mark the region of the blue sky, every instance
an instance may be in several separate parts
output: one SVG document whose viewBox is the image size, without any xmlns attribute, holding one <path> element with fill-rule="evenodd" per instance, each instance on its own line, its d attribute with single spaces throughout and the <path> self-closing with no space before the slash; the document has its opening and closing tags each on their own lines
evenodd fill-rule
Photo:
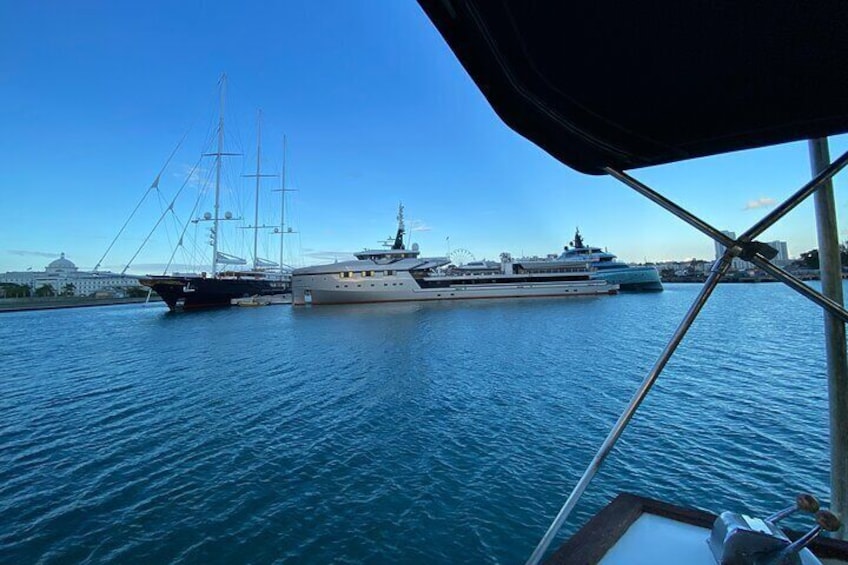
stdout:
<svg viewBox="0 0 848 565">
<path fill-rule="evenodd" d="M 402 201 L 423 253 L 443 256 L 449 247 L 468 249 L 476 258 L 557 252 L 579 226 L 589 244 L 605 246 L 627 261 L 711 258 L 714 247 L 709 240 L 613 180 L 572 172 L 502 124 L 415 3 L 386 0 L 358 2 L 0 2 L 0 183 L 5 206 L 0 231 L 0 270 L 40 269 L 61 251 L 82 268 L 93 268 L 182 135 L 189 134 L 160 181 L 161 197 L 147 201 L 102 265 L 117 271 L 130 259 L 202 151 L 212 150 L 207 143 L 216 118 L 218 75 L 228 73 L 227 149 L 245 154 L 227 161 L 225 208 L 251 216 L 253 180 L 241 178 L 255 167 L 255 113 L 263 108 L 264 172 L 280 172 L 282 134 L 289 137 L 288 184 L 299 189 L 289 198 L 289 222 L 299 233 L 287 238 L 289 263 L 320 263 L 335 255 L 373 246 L 393 232 L 397 202 Z M 634 175 L 721 228 L 741 232 L 811 176 L 806 143 L 795 144 L 634 171 Z M 811 201 L 764 235 L 788 241 L 792 256 L 816 246 Z M 138 255 L 129 272 L 157 272 L 169 257 L 178 233 L 170 218 Z M 204 184 L 192 180 L 174 208 L 185 222 Z M 278 222 L 278 193 L 269 192 L 277 180 L 263 183 L 263 222 Z M 227 230 L 225 250 L 245 256 L 245 230 Z M 274 235 L 261 236 L 260 255 L 273 256 L 278 245 Z M 200 262 L 201 251 L 177 254 L 177 263 Z M 832 155 L 848 149 L 848 137 L 831 139 Z M 200 250 L 207 251 L 202 225 L 189 227 L 185 241 L 198 229 Z M 842 177 L 837 177 L 837 207 L 843 213 Z M 197 213 L 213 208 L 208 193 Z M 201 166 L 201 178 L 213 168 L 208 158 Z"/>
</svg>

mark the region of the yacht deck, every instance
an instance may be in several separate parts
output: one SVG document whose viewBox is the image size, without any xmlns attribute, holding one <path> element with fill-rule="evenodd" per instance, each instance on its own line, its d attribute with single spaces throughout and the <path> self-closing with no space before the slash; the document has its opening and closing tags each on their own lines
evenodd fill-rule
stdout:
<svg viewBox="0 0 848 565">
<path fill-rule="evenodd" d="M 707 542 L 716 516 L 704 511 L 684 508 L 631 494 L 621 494 L 593 518 L 547 560 L 548 565 L 583 565 L 593 563 L 605 565 L 717 565 Z M 823 565 L 843 565 L 848 563 L 848 542 L 819 537 L 809 547 Z M 786 532 L 792 540 L 799 536 L 796 532 Z"/>
</svg>

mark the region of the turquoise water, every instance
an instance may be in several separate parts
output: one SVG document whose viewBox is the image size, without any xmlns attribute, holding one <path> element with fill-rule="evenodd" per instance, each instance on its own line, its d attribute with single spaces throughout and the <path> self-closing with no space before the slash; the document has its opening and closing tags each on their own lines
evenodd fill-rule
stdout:
<svg viewBox="0 0 848 565">
<path fill-rule="evenodd" d="M 125 306 L 0 314 L 0 563 L 157 563 L 164 562 L 519 563 L 528 556 L 700 288 L 696 285 L 670 285 L 664 293 L 608 297 L 431 304 L 246 308 L 173 315 L 160 306 Z M 827 408 L 821 313 L 804 299 L 776 284 L 721 286 L 581 502 L 566 531 L 572 531 L 596 509 L 624 490 L 714 511 L 729 508 L 763 514 L 783 505 L 805 488 L 828 498 Z"/>
</svg>

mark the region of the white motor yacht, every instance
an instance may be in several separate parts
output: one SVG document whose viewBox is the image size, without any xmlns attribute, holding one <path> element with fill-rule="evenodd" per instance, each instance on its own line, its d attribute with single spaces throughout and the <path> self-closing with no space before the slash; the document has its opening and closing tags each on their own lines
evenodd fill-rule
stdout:
<svg viewBox="0 0 848 565">
<path fill-rule="evenodd" d="M 472 266 L 453 266 L 447 257 L 421 257 L 416 243 L 408 250 L 404 241 L 403 205 L 399 208 L 397 233 L 389 249 L 365 250 L 355 254 L 355 260 L 297 269 L 292 274 L 293 304 L 334 304 L 437 300 L 581 296 L 616 294 L 619 286 L 593 277 L 587 263 L 570 262 L 555 266 L 513 260 L 509 254 L 502 254 L 500 263 L 487 262 Z"/>
</svg>

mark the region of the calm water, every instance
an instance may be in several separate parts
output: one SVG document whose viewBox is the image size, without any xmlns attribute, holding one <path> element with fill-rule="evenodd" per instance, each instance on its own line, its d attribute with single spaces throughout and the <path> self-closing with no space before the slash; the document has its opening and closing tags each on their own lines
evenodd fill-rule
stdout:
<svg viewBox="0 0 848 565">
<path fill-rule="evenodd" d="M 659 294 L 590 298 L 386 306 L 233 309 L 173 316 L 162 307 L 123 306 L 0 315 L 0 563 L 186 562 L 517 563 L 526 559 L 700 288 L 681 284 Z M 579 506 L 570 530 L 619 491 L 626 490 L 712 510 L 727 507 L 761 514 L 779 508 L 804 488 L 826 497 L 828 480 L 826 392 L 820 311 L 780 285 L 722 285 Z"/>
</svg>

